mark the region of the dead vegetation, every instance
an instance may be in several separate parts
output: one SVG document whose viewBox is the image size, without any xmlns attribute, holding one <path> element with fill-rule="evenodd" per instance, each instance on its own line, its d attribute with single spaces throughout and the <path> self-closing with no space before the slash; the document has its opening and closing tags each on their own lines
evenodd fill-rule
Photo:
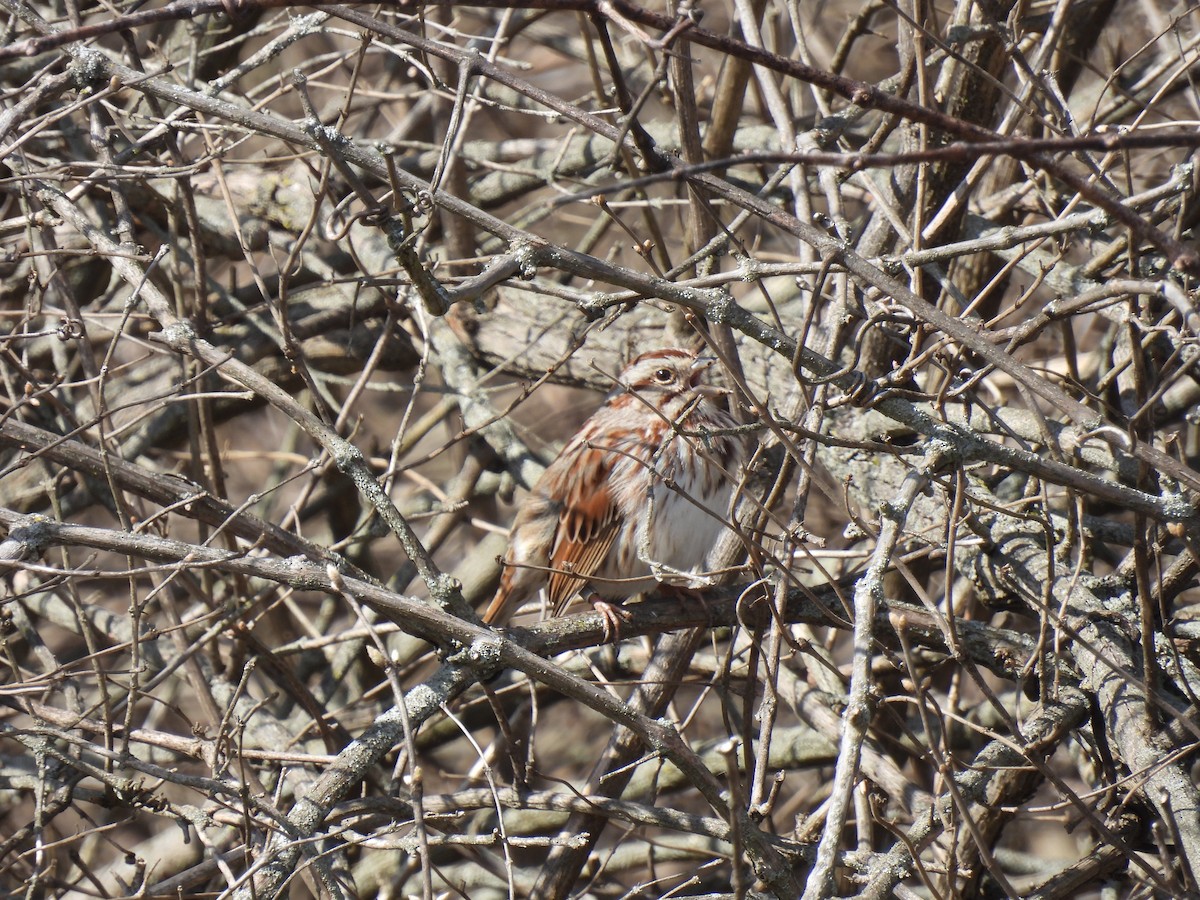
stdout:
<svg viewBox="0 0 1200 900">
<path fill-rule="evenodd" d="M 1196 10 L 1169 14 L 1148 2 L 813 4 L 751 0 L 640 7 L 623 0 L 301 6 L 249 0 L 191 0 L 155 7 L 1 0 L 0 200 L 0 520 L 1 524 L 0 888 L 23 897 L 921 897 L 1184 897 L 1200 893 L 1200 794 L 1193 779 L 1200 630 L 1193 619 L 1200 486 L 1190 414 L 1196 403 Z M 471 613 L 490 598 L 514 505 L 631 355 L 654 346 L 708 346 L 758 449 L 741 479 L 735 532 L 713 552 L 725 575 L 699 602 L 655 597 L 633 604 L 624 642 L 605 647 L 593 612 L 491 633 Z"/>
</svg>

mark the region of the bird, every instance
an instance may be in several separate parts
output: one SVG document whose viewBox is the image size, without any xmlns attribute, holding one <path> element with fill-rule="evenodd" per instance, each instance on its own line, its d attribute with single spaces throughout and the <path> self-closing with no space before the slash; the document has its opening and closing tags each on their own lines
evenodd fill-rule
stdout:
<svg viewBox="0 0 1200 900">
<path fill-rule="evenodd" d="M 693 586 L 707 555 L 727 524 L 734 477 L 744 453 L 744 438 L 735 432 L 736 421 L 718 402 L 727 391 L 707 381 L 714 360 L 681 348 L 662 348 L 643 353 L 625 367 L 604 403 L 567 442 L 527 495 L 513 523 L 497 592 L 481 618 L 489 625 L 505 625 L 519 607 L 544 587 L 553 616 L 561 615 L 576 595 L 583 594 L 603 616 L 605 642 L 615 641 L 628 613 L 615 604 L 661 584 Z"/>
</svg>

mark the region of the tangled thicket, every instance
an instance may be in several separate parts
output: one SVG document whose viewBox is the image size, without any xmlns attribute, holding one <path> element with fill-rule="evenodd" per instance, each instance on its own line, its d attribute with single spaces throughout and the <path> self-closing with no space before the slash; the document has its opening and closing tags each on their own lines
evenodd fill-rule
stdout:
<svg viewBox="0 0 1200 900">
<path fill-rule="evenodd" d="M 1200 533 L 1190 411 L 1200 395 L 1195 278 L 1198 17 L 1128 0 L 810 3 L 753 0 L 637 6 L 630 0 L 508 0 L 301 7 L 279 0 L 187 0 L 162 6 L 2 0 L 0 436 L 0 886 L 8 896 L 800 897 L 1182 897 L 1200 892 L 1200 793 L 1194 781 L 1200 628 L 1192 619 Z M 632 354 L 669 345 L 708 348 L 757 449 L 740 477 L 735 529 L 713 553 L 725 577 L 700 597 L 644 597 L 613 647 L 592 611 L 492 633 L 471 612 L 491 597 L 515 504 Z"/>
</svg>

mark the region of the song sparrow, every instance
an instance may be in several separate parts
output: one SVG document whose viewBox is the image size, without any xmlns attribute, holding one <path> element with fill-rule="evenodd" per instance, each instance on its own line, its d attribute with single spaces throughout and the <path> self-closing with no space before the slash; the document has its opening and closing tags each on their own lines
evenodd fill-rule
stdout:
<svg viewBox="0 0 1200 900">
<path fill-rule="evenodd" d="M 570 440 L 534 486 L 514 521 L 500 586 L 482 619 L 489 624 L 505 624 L 518 607 L 544 585 L 554 615 L 561 614 L 575 594 L 582 592 L 605 617 L 606 639 L 616 639 L 624 613 L 607 601 L 622 601 L 661 582 L 678 585 L 696 584 L 686 574 L 698 572 L 727 519 L 733 479 L 742 454 L 741 436 L 713 435 L 705 440 L 695 435 L 701 428 L 724 429 L 736 424 L 713 400 L 725 392 L 704 380 L 712 361 L 682 349 L 660 349 L 640 355 L 618 376 L 619 383 L 603 405 Z"/>
</svg>

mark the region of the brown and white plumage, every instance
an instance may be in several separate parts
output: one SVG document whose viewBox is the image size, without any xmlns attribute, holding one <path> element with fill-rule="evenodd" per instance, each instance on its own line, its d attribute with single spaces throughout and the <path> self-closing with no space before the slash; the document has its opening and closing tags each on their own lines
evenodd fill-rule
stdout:
<svg viewBox="0 0 1200 900">
<path fill-rule="evenodd" d="M 554 615 L 560 615 L 578 592 L 595 601 L 621 601 L 660 583 L 688 583 L 685 573 L 699 571 L 727 516 L 733 476 L 741 457 L 741 438 L 717 434 L 705 448 L 698 438 L 677 433 L 733 427 L 733 419 L 713 401 L 722 392 L 704 382 L 711 362 L 682 349 L 662 349 L 640 355 L 620 374 L 618 387 L 566 445 L 536 483 L 514 521 L 499 590 L 483 616 L 485 623 L 502 624 L 544 585 Z M 605 618 L 615 627 L 610 607 Z"/>
</svg>

